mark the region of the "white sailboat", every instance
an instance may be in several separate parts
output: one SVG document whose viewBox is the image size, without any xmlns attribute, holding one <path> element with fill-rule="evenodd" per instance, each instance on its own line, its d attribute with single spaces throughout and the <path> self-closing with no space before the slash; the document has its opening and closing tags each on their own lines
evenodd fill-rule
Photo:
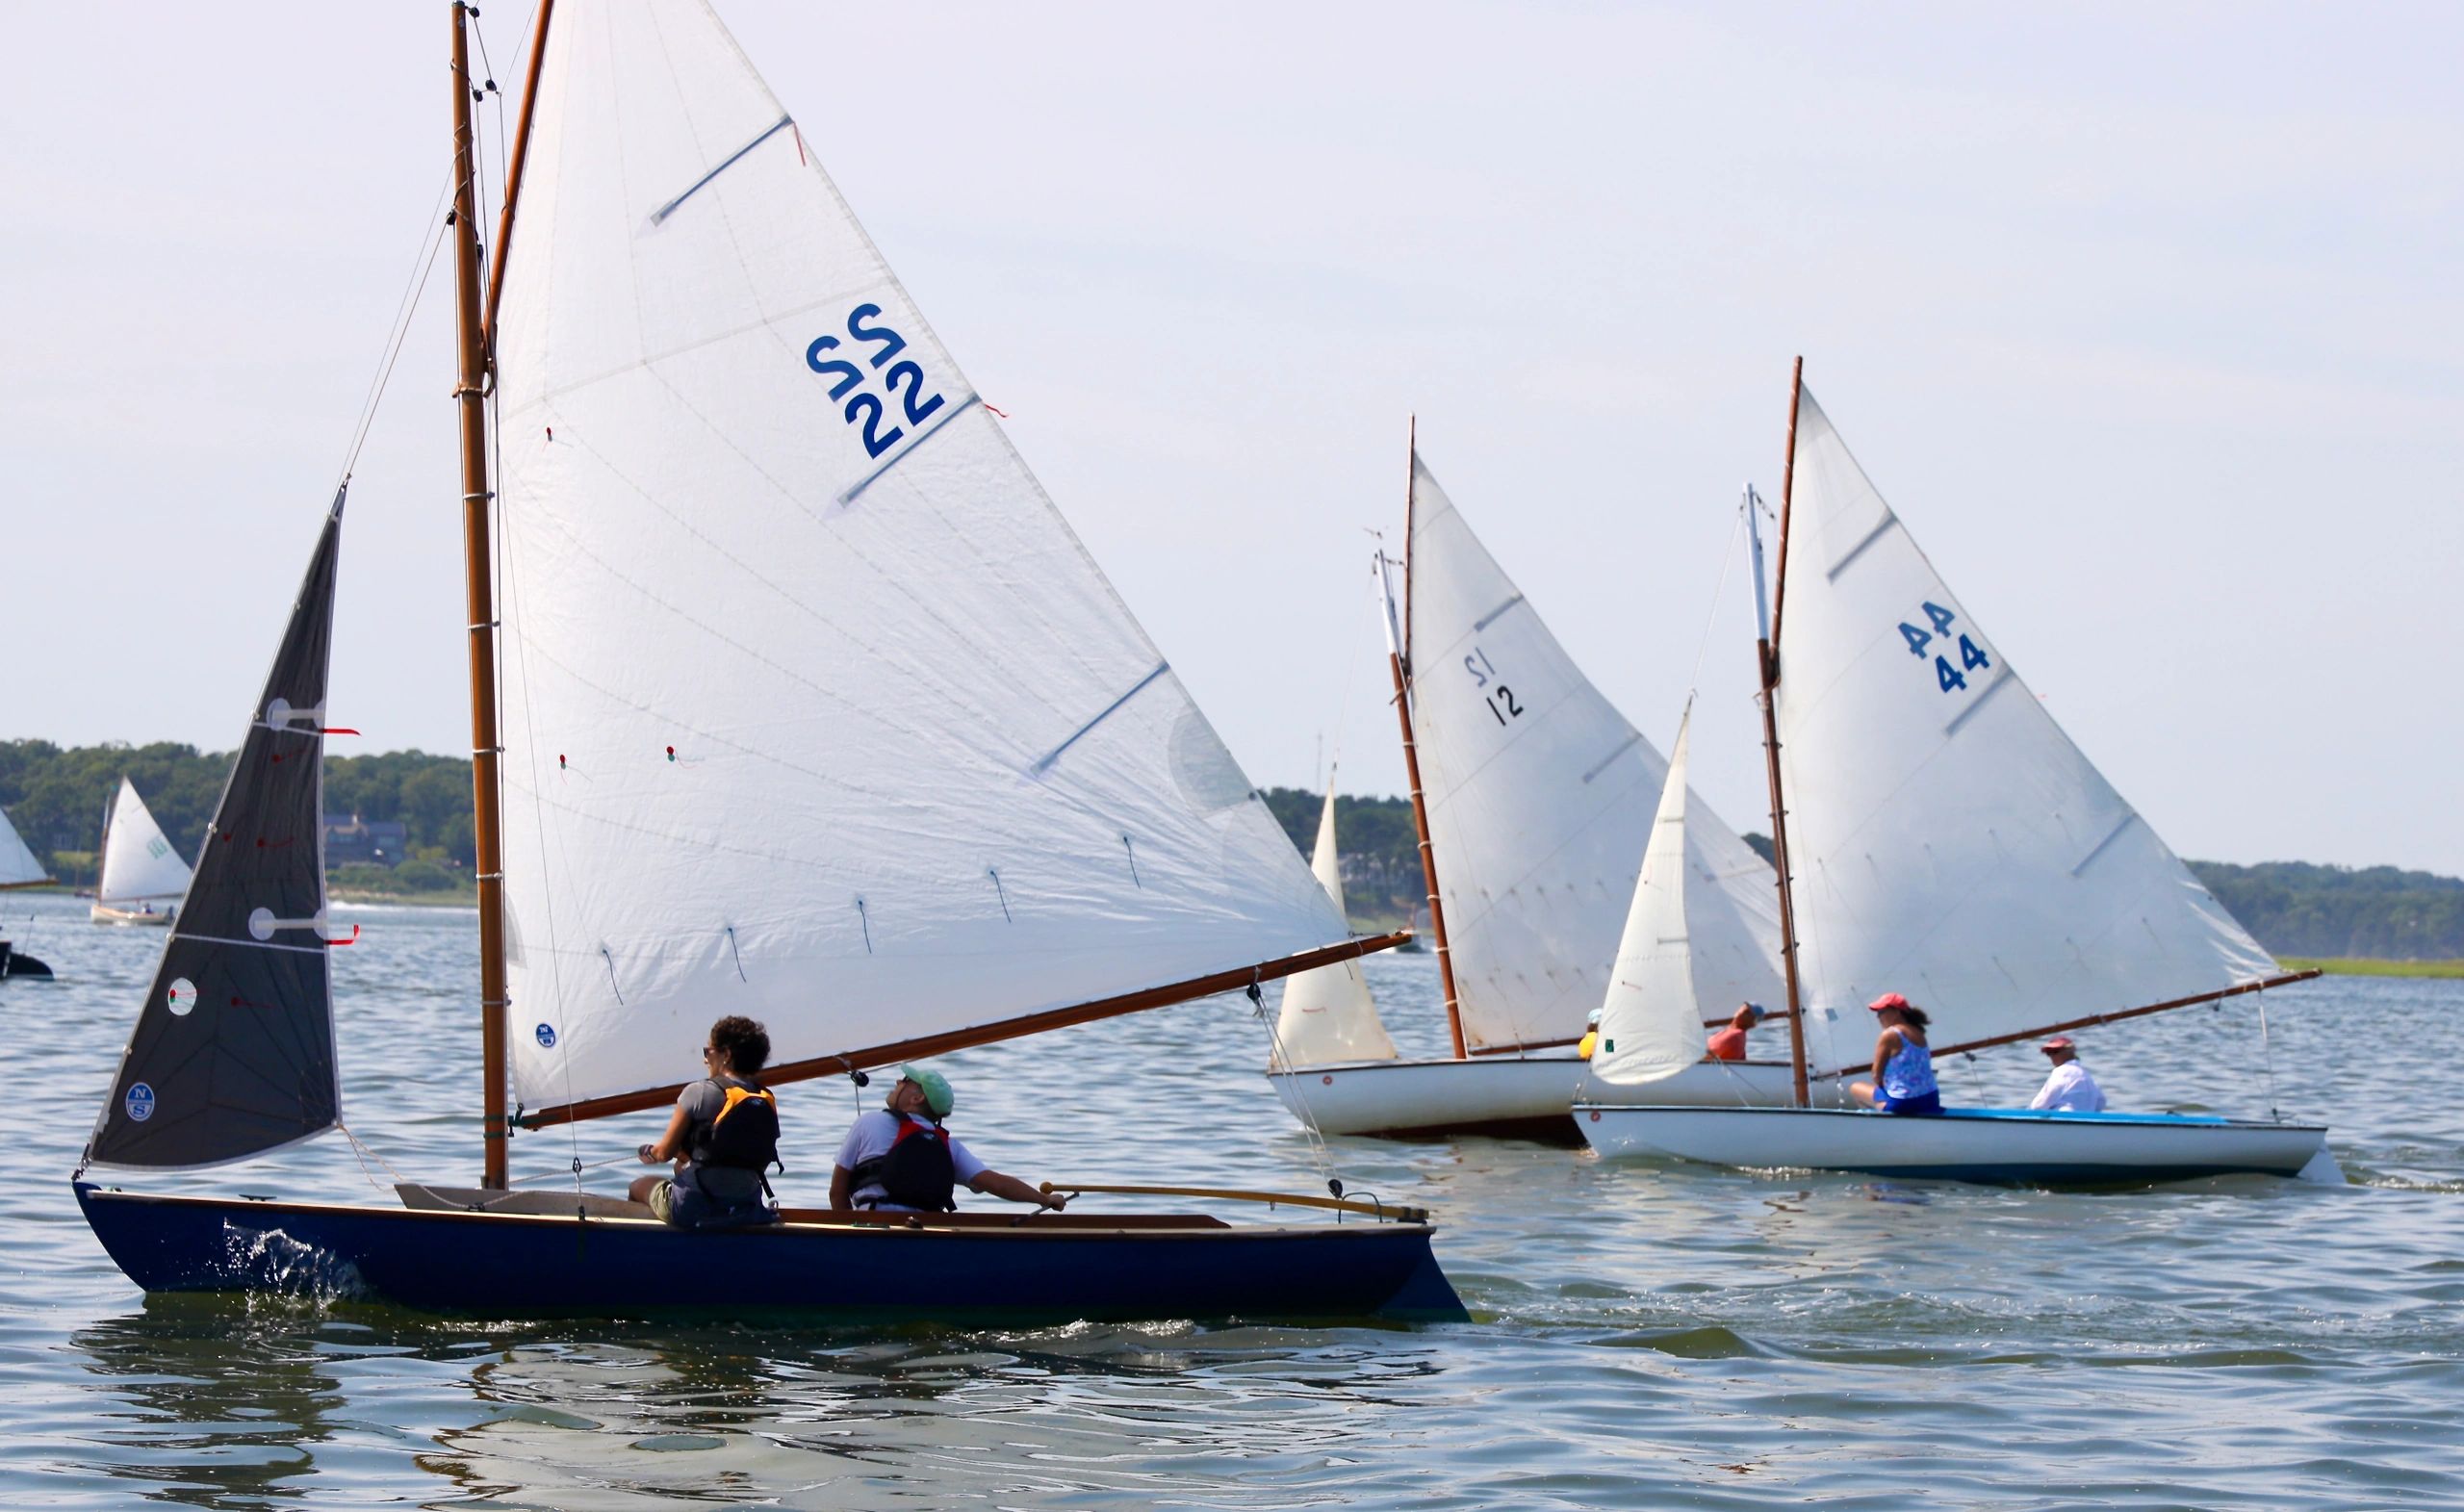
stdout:
<svg viewBox="0 0 2464 1512">
<path fill-rule="evenodd" d="M 7 817 L 5 811 L 0 811 L 0 891 L 46 884 L 53 880 Z M 45 963 L 17 950 L 10 940 L 0 936 L 0 976 L 48 977 L 53 974 Z"/>
<path fill-rule="evenodd" d="M 149 1290 L 267 1289 L 286 1280 L 263 1256 L 313 1248 L 369 1291 L 410 1305 L 492 1315 L 677 1306 L 680 1267 L 725 1275 L 727 1306 L 878 1318 L 1463 1317 L 1432 1255 L 1426 1212 L 1323 1196 L 1066 1183 L 1060 1190 L 1211 1197 L 1335 1210 L 1354 1222 L 1228 1224 L 1209 1214 L 838 1212 L 794 1208 L 761 1231 L 695 1235 L 603 1193 L 509 1189 L 509 1144 L 528 1130 L 670 1106 L 713 1017 L 745 1013 L 767 1023 L 772 1089 L 1233 990 L 1399 942 L 1354 938 L 1225 747 L 1036 481 L 717 16 L 694 0 L 542 1 L 496 244 L 497 292 L 482 296 L 464 6 L 454 7 L 455 245 L 474 734 L 483 1064 L 480 1184 L 404 1183 L 401 1207 L 141 1196 L 77 1183 L 86 1217 L 121 1269 Z M 333 1057 L 315 1053 L 325 1018 L 321 871 L 312 851 L 212 846 L 209 925 L 180 921 L 88 1154 L 91 1164 L 161 1168 L 240 1159 L 334 1125 Z M 339 500 L 262 706 L 321 705 Z M 250 787 L 293 728 L 258 717 L 215 833 L 263 833 L 269 797 L 312 814 L 313 796 Z M 198 1077 L 213 1055 L 244 1060 L 257 1080 Z M 540 1170 L 564 1169 L 570 1147 L 550 1140 Z M 216 1100 L 265 1093 L 272 1109 Z"/>
<path fill-rule="evenodd" d="M 1359 1061 L 1291 1067 L 1271 1074 L 1288 1108 L 1328 1134 L 1490 1132 L 1575 1142 L 1567 1114 L 1583 1066 L 1572 1051 L 1606 988 L 1666 762 L 1576 666 L 1419 457 L 1415 442 L 1410 459 L 1403 592 L 1399 605 L 1382 555 L 1389 653 L 1452 1053 L 1448 1059 Z M 1778 940 L 1770 868 L 1698 798 L 1691 798 L 1686 861 L 1732 912 L 1742 935 Z M 1786 1097 L 1786 1068 L 1764 1064 L 1736 1068 L 1703 1067 L 1671 1080 L 1667 1094 L 1722 1102 Z M 1775 1001 L 1781 987 L 1776 969 L 1740 961 L 1732 983 L 1741 998 Z"/>
<path fill-rule="evenodd" d="M 191 882 L 192 869 L 182 860 L 128 779 L 124 775 L 106 814 L 97 890 L 89 914 L 93 923 L 167 927 Z"/>
<path fill-rule="evenodd" d="M 1272 1068 L 1336 1063 L 1396 1060 L 1398 1051 L 1379 1017 L 1359 960 L 1348 959 L 1287 977 L 1275 1025 L 1270 1064 Z M 1334 776 L 1330 770 L 1310 866 L 1340 916 L 1346 912 L 1337 838 Z"/>
<path fill-rule="evenodd" d="M 1789 996 L 1795 1059 L 1820 1054 L 1816 1078 L 1861 1070 L 1871 1030 L 1858 1004 L 1898 990 L 1929 1012 L 1937 1057 L 2246 993 L 2316 974 L 2282 972 L 2072 744 L 1926 559 L 1801 383 L 1794 389 L 1776 588 L 1760 651 Z M 1654 1154 L 1732 1165 L 1847 1169 L 1989 1181 L 2128 1182 L 2233 1171 L 2331 1171 L 2322 1126 L 2150 1115 L 1968 1110 L 1927 1118 L 1814 1108 L 1684 1108 L 1652 1097 L 1655 1062 L 1627 1065 L 1619 1099 L 1587 1099 L 1576 1110 L 1582 1132 L 1603 1154 Z"/>
</svg>

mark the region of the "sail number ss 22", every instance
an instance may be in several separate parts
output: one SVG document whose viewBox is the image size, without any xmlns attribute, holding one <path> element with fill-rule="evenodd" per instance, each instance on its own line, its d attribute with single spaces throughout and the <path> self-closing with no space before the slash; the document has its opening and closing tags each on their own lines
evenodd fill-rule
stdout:
<svg viewBox="0 0 2464 1512">
<path fill-rule="evenodd" d="M 1525 709 L 1509 686 L 1498 679 L 1497 671 L 1483 651 L 1476 645 L 1471 653 L 1463 657 L 1462 664 L 1473 679 L 1476 689 L 1481 691 L 1486 705 L 1502 727 L 1521 716 Z"/>
<path fill-rule="evenodd" d="M 1966 673 L 1990 669 L 1991 664 L 1986 653 L 1964 631 L 1953 637 L 1957 617 L 1948 610 L 1928 601 L 1921 605 L 1923 617 L 1931 624 L 1931 631 L 1905 621 L 1897 627 L 1912 654 L 1921 660 L 1931 654 L 1939 690 L 1946 694 L 1967 687 Z M 1944 643 L 1938 651 L 1933 645 L 1938 637 Z"/>
<path fill-rule="evenodd" d="M 829 397 L 844 401 L 843 415 L 848 425 L 859 426 L 869 457 L 879 458 L 907 435 L 906 426 L 920 424 L 944 406 L 944 397 L 937 392 L 927 395 L 924 371 L 914 360 L 896 360 L 908 344 L 896 331 L 879 321 L 884 312 L 878 304 L 864 303 L 851 311 L 845 321 L 845 333 L 857 346 L 844 348 L 838 335 L 822 335 L 808 346 L 807 364 L 817 374 L 834 380 Z M 850 355 L 867 357 L 870 372 L 836 354 L 843 350 Z M 876 394 L 865 387 L 877 372 L 884 392 Z"/>
</svg>

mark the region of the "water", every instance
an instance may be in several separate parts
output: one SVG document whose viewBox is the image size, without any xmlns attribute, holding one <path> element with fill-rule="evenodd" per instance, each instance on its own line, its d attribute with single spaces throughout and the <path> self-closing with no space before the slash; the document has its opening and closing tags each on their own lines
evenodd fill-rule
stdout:
<svg viewBox="0 0 2464 1512">
<path fill-rule="evenodd" d="M 92 1243 L 65 1186 L 161 945 L 159 935 L 90 927 L 65 899 L 7 902 L 11 935 L 62 970 L 61 982 L 0 984 L 22 1185 L 0 1280 L 0 1504 L 637 1508 L 723 1501 L 795 1507 L 1726 1507 L 1806 1499 L 1841 1507 L 2464 1507 L 2464 1121 L 2450 1088 L 2464 1043 L 2464 983 L 2340 979 L 2270 993 L 2271 1055 L 2247 1005 L 2168 1014 L 2090 1037 L 2085 1054 L 2118 1104 L 2264 1114 L 2273 1094 L 2287 1114 L 2327 1115 L 2351 1188 L 2237 1178 L 2121 1194 L 2066 1194 L 1627 1166 L 1505 1141 L 1334 1142 L 1347 1184 L 1438 1210 L 1438 1250 L 1477 1321 L 1421 1330 L 1104 1325 L 1008 1331 L 442 1320 L 366 1304 L 141 1296 Z M 998 1167 L 1025 1177 L 1314 1186 L 1312 1150 L 1258 1075 L 1264 1036 L 1235 998 L 949 1057 L 963 1134 Z M 475 930 L 468 913 L 362 910 L 362 942 L 338 953 L 347 1117 L 383 1159 L 428 1179 L 476 1178 Z M 373 1200 L 348 1143 L 333 1137 L 235 1170 L 143 1185 Z M 817 1201 L 853 1099 L 843 1081 L 786 1088 L 792 1200 Z M 1431 959 L 1384 956 L 1371 973 L 1408 1053 L 1436 1049 Z M 518 1172 L 608 1158 L 656 1132 L 653 1114 L 517 1140 Z M 2024 1098 L 2036 1058 L 2007 1051 L 1945 1072 L 1953 1102 Z M 724 1297 L 723 1275 L 677 1279 Z M 593 1172 L 612 1192 L 630 1169 Z"/>
</svg>

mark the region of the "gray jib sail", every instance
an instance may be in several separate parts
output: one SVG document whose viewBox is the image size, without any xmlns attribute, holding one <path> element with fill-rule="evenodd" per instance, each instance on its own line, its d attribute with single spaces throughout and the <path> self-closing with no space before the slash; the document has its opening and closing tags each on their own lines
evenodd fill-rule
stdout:
<svg viewBox="0 0 2464 1512">
<path fill-rule="evenodd" d="M 339 1097 L 323 908 L 321 741 L 343 498 L 338 491 L 244 739 L 88 1153 L 93 1164 L 162 1168 L 207 1166 L 243 1159 L 321 1133 L 339 1120 Z"/>
</svg>

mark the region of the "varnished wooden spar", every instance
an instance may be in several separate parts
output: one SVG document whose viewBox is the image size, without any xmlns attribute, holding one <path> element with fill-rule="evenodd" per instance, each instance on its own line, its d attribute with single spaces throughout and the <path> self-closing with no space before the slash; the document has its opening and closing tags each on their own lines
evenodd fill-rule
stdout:
<svg viewBox="0 0 2464 1512">
<path fill-rule="evenodd" d="M 1045 1181 L 1039 1189 L 1047 1193 L 1064 1192 L 1073 1196 L 1084 1193 L 1168 1195 L 1257 1203 L 1269 1206 L 1300 1206 L 1383 1217 L 1407 1222 L 1426 1222 L 1428 1211 L 1416 1206 L 1393 1205 L 1322 1195 L 1244 1189 L 1152 1185 L 1096 1184 Z"/>
<path fill-rule="evenodd" d="M 2092 1014 L 2021 1031 L 1930 1049 L 1935 1058 L 1993 1047 L 2077 1029 L 2098 1026 L 2215 1001 L 2316 978 L 2323 974 L 2320 967 L 2279 975 L 2225 988 L 2108 1013 Z M 1858 1064 L 1826 1073 L 1831 1078 L 1871 1071 L 1870 1064 Z"/>
<path fill-rule="evenodd" d="M 1796 357 L 1792 372 L 1772 615 L 1768 638 L 1758 643 L 1758 661 L 1772 825 L 1773 861 L 1776 872 L 1795 1105 L 1810 1106 L 1810 1091 L 1803 1023 L 1799 967 L 1779 742 L 1776 722 L 1776 690 L 1781 675 L 1779 649 L 1784 603 L 1788 537 L 1803 359 Z"/>
<path fill-rule="evenodd" d="M 495 617 L 491 570 L 484 348 L 475 192 L 475 164 L 467 44 L 467 7 L 457 0 L 453 8 L 451 86 L 453 90 L 454 214 L 453 233 L 459 370 L 454 395 L 459 421 L 473 754 L 475 865 L 480 935 L 481 1022 L 483 1041 L 483 1186 L 500 1189 L 506 1184 L 506 983 L 499 807 L 500 742 L 497 714 Z"/>
<path fill-rule="evenodd" d="M 767 1085 L 838 1074 L 954 1052 L 961 1049 L 1145 1011 L 1223 992 L 1398 946 L 1412 937 L 1403 931 L 1344 942 L 1253 965 L 979 1027 L 907 1039 L 830 1056 L 782 1064 L 764 1068 L 760 1079 Z M 645 1110 L 673 1103 L 687 1084 L 680 1083 L 543 1109 L 521 1116 L 521 1127 L 535 1128 Z"/>
<path fill-rule="evenodd" d="M 1424 883 L 1431 930 L 1453 1056 L 1459 1061 L 1467 1056 L 1456 984 L 1444 919 L 1429 825 L 1417 758 L 1408 673 L 1411 579 L 1411 538 L 1416 520 L 1416 419 L 1410 421 L 1407 447 L 1407 501 L 1404 551 L 1405 602 L 1399 644 L 1390 648 L 1390 660 L 1408 786 Z M 1381 592 L 1386 587 L 1381 569 Z"/>
</svg>

